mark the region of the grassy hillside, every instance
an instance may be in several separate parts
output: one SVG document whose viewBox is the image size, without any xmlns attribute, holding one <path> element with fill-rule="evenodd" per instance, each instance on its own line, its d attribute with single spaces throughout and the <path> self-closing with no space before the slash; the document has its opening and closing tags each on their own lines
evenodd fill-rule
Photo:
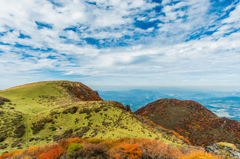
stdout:
<svg viewBox="0 0 240 159">
<path fill-rule="evenodd" d="M 177 137 L 171 132 L 155 125 L 146 119 L 125 110 L 123 105 L 121 103 L 108 101 L 102 101 L 98 94 L 86 86 L 81 83 L 64 81 L 56 81 L 54 82 L 40 82 L 16 87 L 1 91 L 0 96 L 10 100 L 5 100 L 0 107 L 0 135 L 0 154 L 6 151 L 11 151 L 25 149 L 32 146 L 37 146 L 52 143 L 71 137 L 79 137 L 114 139 L 119 139 L 124 137 L 137 138 L 135 137 L 161 140 L 161 141 L 175 145 L 183 145 L 186 141 L 183 137 L 179 136 Z"/>
<path fill-rule="evenodd" d="M 198 103 L 193 101 L 188 100 L 166 99 L 161 99 L 154 102 L 150 103 L 136 111 L 135 113 L 140 115 L 145 116 L 155 123 L 164 127 L 175 131 L 187 138 L 194 145 L 212 145 L 214 142 L 218 142 L 222 141 L 231 143 L 235 144 L 239 149 L 240 145 L 240 122 L 226 118 L 220 118 L 205 107 Z"/>
</svg>

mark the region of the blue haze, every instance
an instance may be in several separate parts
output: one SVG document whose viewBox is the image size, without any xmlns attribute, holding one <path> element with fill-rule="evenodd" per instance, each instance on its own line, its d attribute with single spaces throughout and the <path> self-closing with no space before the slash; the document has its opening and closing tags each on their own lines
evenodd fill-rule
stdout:
<svg viewBox="0 0 240 159">
<path fill-rule="evenodd" d="M 157 91 L 155 90 L 147 90 L 135 89 L 127 91 L 98 91 L 100 96 L 105 100 L 117 101 L 122 103 L 124 105 L 130 105 L 133 112 L 149 103 L 150 103 L 162 98 L 173 98 L 183 100 L 192 100 L 198 102 L 209 109 L 220 117 L 228 117 L 228 118 L 240 121 L 240 92 L 219 92 L 195 91 L 180 89 L 176 90 L 165 88 Z"/>
</svg>

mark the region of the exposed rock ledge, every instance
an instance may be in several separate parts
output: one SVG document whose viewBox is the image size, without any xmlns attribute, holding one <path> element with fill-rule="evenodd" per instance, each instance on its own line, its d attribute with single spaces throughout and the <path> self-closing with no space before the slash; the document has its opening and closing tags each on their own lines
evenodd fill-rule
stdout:
<svg viewBox="0 0 240 159">
<path fill-rule="evenodd" d="M 217 143 L 214 143 L 213 146 L 206 146 L 205 149 L 207 152 L 211 152 L 217 155 L 227 156 L 240 159 L 240 150 L 238 150 L 234 144 L 228 143 L 221 142 Z"/>
</svg>

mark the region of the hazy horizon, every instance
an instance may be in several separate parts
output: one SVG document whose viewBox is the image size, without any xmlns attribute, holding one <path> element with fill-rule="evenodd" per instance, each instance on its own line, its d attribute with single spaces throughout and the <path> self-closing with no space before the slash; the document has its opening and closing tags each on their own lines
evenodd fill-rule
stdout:
<svg viewBox="0 0 240 159">
<path fill-rule="evenodd" d="M 137 89 L 149 91 L 150 89 L 150 91 L 169 90 L 174 90 L 172 91 L 181 90 L 193 92 L 195 91 L 210 92 L 240 92 L 240 86 L 236 86 L 228 85 L 225 86 L 221 85 L 205 85 L 201 86 L 197 85 L 150 85 L 152 84 L 146 85 L 99 85 L 89 84 L 89 85 L 80 81 L 72 81 L 75 82 L 80 82 L 86 85 L 92 89 L 94 90 L 101 91 L 128 91 Z M 0 84 L 0 90 L 2 90 L 17 86 L 27 84 L 29 83 L 9 84 L 11 83 L 4 83 Z M 32 81 L 34 82 L 30 82 L 28 83 L 43 82 L 41 81 Z"/>
</svg>

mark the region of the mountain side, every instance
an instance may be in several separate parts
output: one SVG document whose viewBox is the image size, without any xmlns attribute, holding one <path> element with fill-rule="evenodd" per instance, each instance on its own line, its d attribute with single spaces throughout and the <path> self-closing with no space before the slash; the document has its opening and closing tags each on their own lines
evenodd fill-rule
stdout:
<svg viewBox="0 0 240 159">
<path fill-rule="evenodd" d="M 145 116 L 155 123 L 169 129 L 173 130 L 177 132 L 181 135 L 185 137 L 194 145 L 211 145 L 216 142 L 226 142 L 235 144 L 239 149 L 240 143 L 240 122 L 226 118 L 220 118 L 205 107 L 195 101 L 187 100 L 170 99 L 164 98 L 166 99 L 161 99 L 154 102 L 148 104 L 144 107 L 139 109 L 134 113 L 143 116 Z"/>
<path fill-rule="evenodd" d="M 141 138 L 156 139 L 168 143 L 178 145 L 182 145 L 186 142 L 184 138 L 180 139 L 168 131 L 159 127 L 156 127 L 146 119 L 120 108 L 124 106 L 121 103 L 108 101 L 93 101 L 89 102 L 79 102 L 66 106 L 57 107 L 51 110 L 49 114 L 41 115 L 40 114 L 32 115 L 21 113 L 14 110 L 3 110 L 3 112 L 0 116 L 2 122 L 0 126 L 0 133 L 4 134 L 0 139 L 0 154 L 6 151 L 11 151 L 19 149 L 26 149 L 27 147 L 43 145 L 59 141 L 71 137 L 78 137 L 114 139 L 119 139 L 124 137 L 137 138 L 135 137 Z"/>
<path fill-rule="evenodd" d="M 0 95 L 3 102 L 0 108 L 0 153 L 7 151 L 11 151 L 25 149 L 29 147 L 43 145 L 53 143 L 68 138 L 82 137 L 89 138 L 118 139 L 125 137 L 136 138 L 142 138 L 155 139 L 167 143 L 180 146 L 185 144 L 187 140 L 175 132 L 169 131 L 158 126 L 144 118 L 129 111 L 119 102 L 108 101 L 104 101 L 98 96 L 97 92 L 95 92 L 88 87 L 78 82 L 60 81 L 40 82 L 16 87 L 1 91 Z"/>
</svg>

